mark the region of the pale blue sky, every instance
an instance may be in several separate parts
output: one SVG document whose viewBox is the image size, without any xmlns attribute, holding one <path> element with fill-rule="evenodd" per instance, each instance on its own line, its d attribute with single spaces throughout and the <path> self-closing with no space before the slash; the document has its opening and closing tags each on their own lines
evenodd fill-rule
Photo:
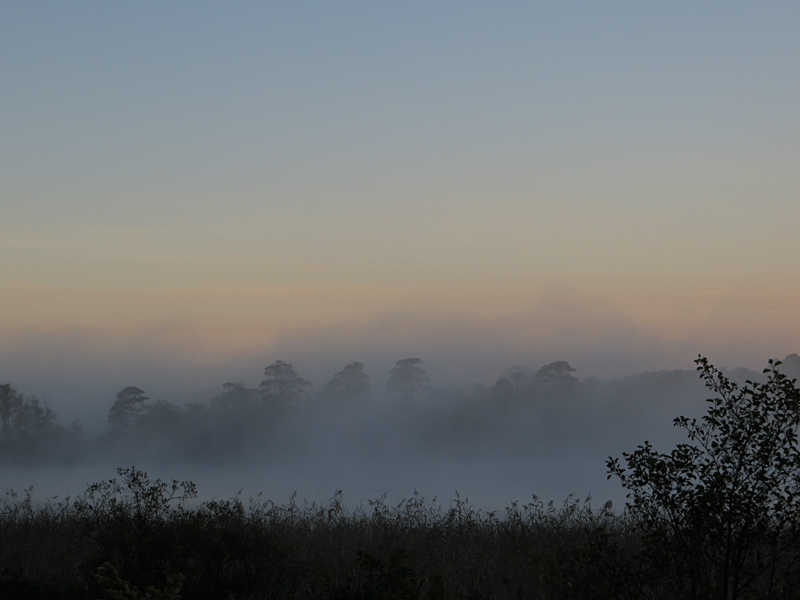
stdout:
<svg viewBox="0 0 800 600">
<path fill-rule="evenodd" d="M 549 322 L 541 303 L 566 289 L 596 331 L 614 315 L 635 330 L 693 347 L 747 340 L 754 352 L 779 354 L 800 332 L 794 311 L 798 299 L 800 107 L 800 4 L 791 2 L 234 2 L 0 2 L 0 298 L 0 328 L 7 340 L 79 330 L 126 339 L 144 332 L 156 337 L 168 322 L 193 342 L 174 345 L 181 353 L 228 330 L 227 353 L 307 327 L 343 326 L 357 319 L 376 319 L 408 309 L 426 323 L 444 315 Z M 731 361 L 755 358 L 733 353 Z"/>
</svg>

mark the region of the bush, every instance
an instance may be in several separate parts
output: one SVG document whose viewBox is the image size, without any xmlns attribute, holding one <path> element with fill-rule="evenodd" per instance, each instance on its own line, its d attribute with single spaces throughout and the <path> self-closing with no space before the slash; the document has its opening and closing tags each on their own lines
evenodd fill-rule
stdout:
<svg viewBox="0 0 800 600">
<path fill-rule="evenodd" d="M 734 600 L 742 598 L 777 599 L 796 597 L 798 579 L 797 542 L 800 524 L 800 454 L 797 431 L 800 420 L 800 395 L 795 382 L 778 371 L 780 361 L 770 361 L 765 384 L 747 380 L 743 388 L 728 379 L 702 356 L 695 361 L 702 380 L 717 395 L 709 401 L 708 413 L 700 420 L 677 417 L 673 423 L 687 432 L 690 443 L 680 444 L 668 454 L 657 453 L 647 441 L 631 454 L 622 454 L 627 466 L 621 466 L 618 459 L 608 459 L 609 477 L 616 476 L 629 491 L 629 511 L 644 538 L 649 578 L 677 598 Z"/>
</svg>

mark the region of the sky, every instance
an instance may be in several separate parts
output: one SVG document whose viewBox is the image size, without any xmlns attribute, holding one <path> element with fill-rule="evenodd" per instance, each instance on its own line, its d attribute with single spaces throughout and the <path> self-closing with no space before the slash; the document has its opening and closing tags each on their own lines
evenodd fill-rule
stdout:
<svg viewBox="0 0 800 600">
<path fill-rule="evenodd" d="M 616 377 L 645 369 L 689 368 L 699 352 L 722 364 L 755 367 L 798 350 L 800 142 L 800 4 L 793 2 L 452 2 L 0 2 L 0 381 L 13 381 L 22 392 L 101 383 L 114 390 L 128 385 L 184 392 L 233 379 L 256 385 L 264 365 L 287 359 L 318 386 L 345 364 L 361 360 L 376 375 L 407 355 L 423 357 L 434 382 L 492 381 L 506 366 L 568 359 L 581 376 Z"/>
</svg>

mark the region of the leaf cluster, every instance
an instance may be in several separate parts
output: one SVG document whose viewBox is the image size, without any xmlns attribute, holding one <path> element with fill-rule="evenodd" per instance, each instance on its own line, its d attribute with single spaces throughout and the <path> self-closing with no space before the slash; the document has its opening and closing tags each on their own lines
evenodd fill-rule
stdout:
<svg viewBox="0 0 800 600">
<path fill-rule="evenodd" d="M 701 356 L 695 361 L 700 377 L 715 396 L 709 399 L 707 414 L 698 420 L 680 416 L 673 423 L 686 431 L 689 442 L 679 444 L 668 454 L 659 453 L 646 441 L 632 453 L 623 453 L 624 467 L 617 458 L 608 459 L 609 477 L 616 476 L 629 493 L 629 510 L 645 533 L 654 565 L 661 565 L 665 576 L 677 582 L 676 593 L 693 597 L 740 598 L 744 597 L 787 598 L 790 578 L 796 577 L 796 570 L 786 559 L 792 554 L 800 523 L 800 455 L 797 432 L 800 421 L 800 395 L 794 381 L 779 371 L 780 361 L 769 361 L 766 383 L 747 381 L 740 387 Z"/>
</svg>

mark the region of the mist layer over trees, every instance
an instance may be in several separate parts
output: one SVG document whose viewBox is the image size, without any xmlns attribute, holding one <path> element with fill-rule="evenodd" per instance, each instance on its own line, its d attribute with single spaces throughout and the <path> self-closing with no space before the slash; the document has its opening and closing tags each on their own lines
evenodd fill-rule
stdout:
<svg viewBox="0 0 800 600">
<path fill-rule="evenodd" d="M 156 398 L 134 385 L 125 386 L 109 402 L 103 431 L 87 434 L 76 421 L 66 427 L 48 403 L 26 395 L 10 384 L 0 385 L 1 459 L 4 464 L 75 464 L 113 457 L 124 464 L 133 461 L 151 460 L 166 463 L 230 464 L 275 459 L 291 460 L 317 452 L 356 459 L 367 448 L 372 458 L 399 452 L 412 456 L 439 456 L 484 457 L 512 453 L 521 457 L 540 456 L 579 441 L 586 447 L 620 435 L 609 416 L 617 411 L 639 421 L 658 407 L 646 391 L 647 386 L 653 394 L 682 394 L 687 383 L 696 383 L 690 371 L 647 373 L 616 381 L 579 380 L 570 364 L 562 359 L 535 369 L 515 365 L 499 375 L 494 385 L 474 384 L 436 388 L 429 385 L 430 379 L 421 358 L 400 359 L 381 382 L 375 384 L 360 361 L 348 364 L 321 385 L 314 386 L 291 364 L 280 359 L 266 366 L 254 386 L 240 381 L 224 381 L 211 399 L 180 404 Z M 600 417 L 610 428 L 597 427 Z"/>
<path fill-rule="evenodd" d="M 180 404 L 153 397 L 135 385 L 126 385 L 108 402 L 103 431 L 85 432 L 77 421 L 65 424 L 50 405 L 8 384 L 0 385 L 0 462 L 14 485 L 43 484 L 37 473 L 46 473 L 44 489 L 56 493 L 63 491 L 47 487 L 63 466 L 75 470 L 84 481 L 106 475 L 121 465 L 137 465 L 161 472 L 186 473 L 202 481 L 205 471 L 228 487 L 204 486 L 224 495 L 241 488 L 286 497 L 294 490 L 317 500 L 341 488 L 352 503 L 387 492 L 404 496 L 418 489 L 431 495 L 461 492 L 494 505 L 536 494 L 560 501 L 570 493 L 622 500 L 619 490 L 604 482 L 603 462 L 644 439 L 671 444 L 678 437 L 669 424 L 676 414 L 696 415 L 702 410 L 703 388 L 692 370 L 647 372 L 616 380 L 581 379 L 579 369 L 563 359 L 537 366 L 514 365 L 502 371 L 491 385 L 475 383 L 434 388 L 423 358 L 402 358 L 384 375 L 369 373 L 366 363 L 352 361 L 320 383 L 306 380 L 301 366 L 276 359 L 250 382 L 226 381 L 205 400 Z M 800 373 L 800 358 L 792 354 L 784 360 L 786 373 Z M 740 368 L 729 373 L 738 379 L 757 379 L 759 374 Z"/>
<path fill-rule="evenodd" d="M 623 511 L 570 497 L 560 506 L 533 496 L 529 503 L 507 502 L 502 512 L 481 510 L 457 495 L 447 506 L 416 493 L 396 504 L 388 504 L 385 495 L 348 510 L 338 489 L 326 503 L 299 504 L 294 496 L 283 506 L 262 498 L 192 501 L 199 495 L 194 481 L 153 479 L 137 468 L 117 468 L 117 477 L 90 484 L 82 494 L 35 505 L 29 488 L 22 497 L 10 490 L 0 500 L 0 523 L 6 543 L 0 547 L 0 588 L 15 598 L 179 598 L 184 593 L 193 598 L 346 598 L 451 599 L 486 598 L 707 600 L 788 600 L 795 597 L 800 580 L 800 444 L 800 390 L 779 361 L 771 361 L 760 379 L 738 383 L 701 357 L 695 363 L 705 387 L 713 393 L 701 418 L 678 416 L 672 423 L 688 437 L 667 453 L 658 452 L 649 440 L 606 462 L 607 474 L 630 493 Z M 260 390 L 229 383 L 211 405 L 260 417 L 260 431 L 269 415 L 279 424 L 309 384 L 284 360 L 266 366 Z M 524 388 L 525 368 L 512 367 L 475 406 L 502 401 L 511 415 L 527 414 L 514 404 L 525 390 L 529 399 L 548 403 L 592 400 L 567 361 L 556 361 L 536 370 L 533 387 Z M 132 386 L 122 389 L 109 412 L 109 433 L 94 445 L 120 449 L 109 441 L 115 434 L 127 444 L 144 443 L 142 417 L 176 412 L 157 402 L 145 410 L 145 392 Z M 400 407 L 412 413 L 412 383 L 434 400 L 419 358 L 399 360 L 390 377 L 387 392 L 401 394 Z M 360 363 L 351 363 L 334 376 L 329 387 L 350 402 L 369 387 Z M 48 412 L 7 385 L 1 389 L 9 442 L 19 414 Z M 460 397 L 437 425 L 452 425 L 454 408 L 466 402 Z M 789 355 L 787 368 L 794 372 L 800 357 Z M 676 373 L 659 374 L 670 381 Z"/>
</svg>

